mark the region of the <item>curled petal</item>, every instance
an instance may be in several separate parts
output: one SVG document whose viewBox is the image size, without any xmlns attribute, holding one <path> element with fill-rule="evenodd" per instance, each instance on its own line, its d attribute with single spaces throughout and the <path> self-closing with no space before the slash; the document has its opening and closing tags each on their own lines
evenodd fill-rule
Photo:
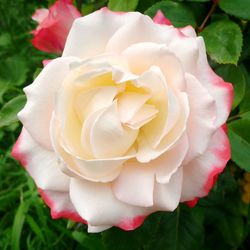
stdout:
<svg viewBox="0 0 250 250">
<path fill-rule="evenodd" d="M 13 156 L 23 164 L 25 164 L 26 169 L 34 180 L 37 186 L 42 189 L 47 189 L 55 191 L 62 191 L 64 192 L 68 190 L 69 186 L 69 177 L 61 172 L 59 166 L 56 155 L 55 153 L 47 150 L 42 147 L 38 144 L 36 142 L 24 128 L 21 134 L 17 143 L 14 147 L 12 152 Z"/>
<path fill-rule="evenodd" d="M 71 58 L 61 58 L 55 59 L 45 67 L 32 84 L 24 89 L 27 97 L 27 102 L 25 106 L 18 114 L 18 116 L 22 123 L 25 128 L 29 133 L 40 145 L 49 150 L 52 150 L 52 148 L 50 140 L 49 129 L 52 112 L 55 107 L 55 97 L 64 79 L 70 70 L 69 64 L 74 61 L 78 61 L 78 59 L 70 57 Z"/>
<path fill-rule="evenodd" d="M 154 169 L 134 161 L 129 161 L 124 164 L 124 168 L 118 178 L 113 182 L 112 189 L 117 199 L 123 202 L 127 203 L 131 205 L 143 207 L 149 207 L 153 205 L 153 200 L 154 182 L 155 178 Z"/>
<path fill-rule="evenodd" d="M 161 10 L 158 10 L 156 14 L 153 19 L 154 22 L 159 24 L 172 25 L 171 21 L 165 17 Z"/>
<path fill-rule="evenodd" d="M 187 132 L 190 139 L 189 144 L 189 150 L 185 160 L 186 163 L 192 159 L 198 156 L 203 154 L 211 140 L 212 135 L 216 130 L 215 124 L 216 116 L 216 108 L 214 99 L 196 78 L 192 75 L 186 73 L 187 91 L 188 96 L 189 100 L 190 110 L 190 115 L 188 121 L 188 125 Z"/>
<path fill-rule="evenodd" d="M 183 167 L 184 175 L 182 189 L 181 201 L 189 201 L 194 199 L 198 197 L 202 197 L 208 194 L 214 183 L 214 178 L 217 174 L 222 172 L 230 158 L 230 146 L 229 141 L 225 133 L 221 127 L 214 134 L 210 143 L 207 149 L 204 154 L 200 156 L 193 160 Z"/>
<path fill-rule="evenodd" d="M 70 199 L 69 194 L 68 192 L 62 192 L 38 189 L 38 191 L 42 198 L 49 207 L 50 207 L 51 211 L 51 217 L 54 219 L 65 218 L 70 219 L 76 222 L 78 222 L 86 224 L 87 222 L 78 214 L 73 205 Z"/>
<path fill-rule="evenodd" d="M 120 201 L 116 199 L 112 191 L 110 184 L 103 184 L 90 182 L 82 180 L 74 179 L 72 177 L 70 185 L 70 194 L 71 200 L 73 204 L 80 216 L 86 219 L 88 223 L 94 226 L 116 225 L 125 229 L 130 230 L 135 228 L 141 224 L 143 220 L 138 221 L 136 218 L 140 217 L 144 218 L 149 213 L 149 209 L 129 205 Z"/>
<path fill-rule="evenodd" d="M 221 78 L 213 71 L 209 65 L 207 60 L 205 46 L 203 38 L 199 37 L 197 38 L 199 49 L 198 67 L 197 74 L 197 78 L 207 89 L 211 96 L 215 99 L 217 112 L 216 117 L 215 125 L 218 127 L 222 126 L 226 121 L 229 115 L 231 109 L 233 97 L 233 88 L 231 84 L 226 82 Z"/>
</svg>

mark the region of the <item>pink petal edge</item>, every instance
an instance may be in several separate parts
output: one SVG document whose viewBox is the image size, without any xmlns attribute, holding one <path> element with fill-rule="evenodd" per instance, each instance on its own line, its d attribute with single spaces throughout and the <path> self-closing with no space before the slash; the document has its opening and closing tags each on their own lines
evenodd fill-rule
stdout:
<svg viewBox="0 0 250 250">
<path fill-rule="evenodd" d="M 122 220 L 119 224 L 115 225 L 115 226 L 120 228 L 126 231 L 134 230 L 135 229 L 142 225 L 147 216 L 137 216 L 137 217 L 130 219 L 126 219 Z"/>
<path fill-rule="evenodd" d="M 21 165 L 25 168 L 27 164 L 28 161 L 27 160 L 23 154 L 21 153 L 19 148 L 20 146 L 20 142 L 22 138 L 22 132 L 21 132 L 18 138 L 13 147 L 11 152 L 11 156 L 15 159 L 20 162 Z"/>
<path fill-rule="evenodd" d="M 118 11 L 113 11 L 111 10 L 107 7 L 103 7 L 100 9 L 98 10 L 101 11 L 108 12 L 112 14 L 122 15 L 127 13 L 128 12 Z"/>
<path fill-rule="evenodd" d="M 172 25 L 171 21 L 167 18 L 165 16 L 162 12 L 161 10 L 158 10 L 156 14 L 153 18 L 153 21 L 156 23 L 166 25 Z"/>
<path fill-rule="evenodd" d="M 195 199 L 185 202 L 185 204 L 191 208 L 195 207 L 199 200 L 199 198 L 193 198 Z"/>
<path fill-rule="evenodd" d="M 46 191 L 39 188 L 38 187 L 38 191 L 41 197 L 51 210 L 51 217 L 54 219 L 64 218 L 73 220 L 73 221 L 82 223 L 87 224 L 87 223 L 78 213 L 71 211 L 63 210 L 58 212 L 57 210 L 56 212 L 54 201 L 50 198 L 48 194 L 46 194 Z"/>
<path fill-rule="evenodd" d="M 231 155 L 231 151 L 230 144 L 229 140 L 227 136 L 225 136 L 225 140 L 222 142 L 220 143 L 224 143 L 224 148 L 223 150 L 215 149 L 214 152 L 215 155 L 222 160 L 222 165 L 214 166 L 214 167 L 208 176 L 208 178 L 203 188 L 204 188 L 205 191 L 207 195 L 208 194 L 216 182 L 218 177 L 220 173 L 222 173 L 227 164 L 227 163 L 229 160 Z M 224 132 L 226 127 L 224 124 L 221 128 L 222 128 Z"/>
<path fill-rule="evenodd" d="M 209 67 L 210 72 L 209 72 L 213 81 L 213 85 L 214 84 L 218 87 L 227 89 L 228 94 L 227 101 L 227 108 L 229 113 L 230 113 L 233 101 L 234 93 L 232 84 L 228 82 L 225 82 L 222 78 L 217 75 L 211 67 Z"/>
<path fill-rule="evenodd" d="M 46 59 L 42 61 L 42 63 L 44 67 L 50 63 L 53 59 Z"/>
</svg>

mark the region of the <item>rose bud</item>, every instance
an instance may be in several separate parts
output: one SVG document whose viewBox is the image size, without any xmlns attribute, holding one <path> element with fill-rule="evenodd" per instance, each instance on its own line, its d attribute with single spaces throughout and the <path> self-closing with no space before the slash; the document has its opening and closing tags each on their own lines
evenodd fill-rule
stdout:
<svg viewBox="0 0 250 250">
<path fill-rule="evenodd" d="M 31 32 L 35 36 L 32 40 L 32 44 L 38 49 L 47 52 L 60 54 L 63 51 L 67 36 L 74 20 L 82 15 L 80 13 L 74 5 L 72 5 L 71 0 L 58 0 L 48 9 L 37 9 L 32 17 L 32 19 L 38 22 L 38 25 L 36 29 Z"/>
</svg>

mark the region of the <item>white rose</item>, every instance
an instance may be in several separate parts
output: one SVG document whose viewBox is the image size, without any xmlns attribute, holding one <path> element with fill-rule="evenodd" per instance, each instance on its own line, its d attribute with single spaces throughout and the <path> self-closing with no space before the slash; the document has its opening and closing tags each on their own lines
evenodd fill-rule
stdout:
<svg viewBox="0 0 250 250">
<path fill-rule="evenodd" d="M 13 150 L 14 157 L 21 161 L 35 181 L 45 202 L 50 206 L 53 218 L 65 217 L 78 221 L 87 221 L 89 232 L 99 232 L 114 225 L 125 230 L 130 230 L 139 226 L 147 215 L 157 210 L 173 211 L 180 202 L 188 202 L 192 205 L 197 198 L 206 196 L 213 184 L 214 177 L 223 170 L 230 156 L 230 149 L 227 136 L 221 127 L 227 119 L 232 104 L 232 87 L 215 74 L 208 65 L 203 39 L 196 36 L 191 26 L 181 29 L 155 23 L 147 16 L 137 13 L 116 13 L 104 9 L 75 20 L 69 34 L 62 57 L 55 59 L 45 67 L 33 83 L 25 89 L 27 104 L 18 115 L 23 124 L 23 130 Z"/>
</svg>

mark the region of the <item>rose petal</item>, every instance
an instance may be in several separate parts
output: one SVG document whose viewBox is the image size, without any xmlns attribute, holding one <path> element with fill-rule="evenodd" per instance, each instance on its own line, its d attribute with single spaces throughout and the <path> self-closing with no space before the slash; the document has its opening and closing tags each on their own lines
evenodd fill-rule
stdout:
<svg viewBox="0 0 250 250">
<path fill-rule="evenodd" d="M 203 38 L 199 37 L 198 36 L 197 40 L 199 48 L 198 71 L 197 78 L 208 90 L 208 91 L 215 100 L 217 112 L 215 126 L 219 127 L 225 123 L 227 119 L 231 109 L 233 97 L 233 88 L 231 84 L 226 82 L 221 78 L 217 75 L 214 72 L 209 65 L 207 60 L 205 46 Z"/>
<path fill-rule="evenodd" d="M 138 130 L 131 129 L 127 127 L 122 125 L 119 118 L 117 106 L 117 102 L 116 101 L 108 107 L 104 109 L 101 113 L 97 115 L 93 122 L 89 131 L 90 146 L 92 150 L 93 154 L 96 158 L 105 158 L 120 157 L 124 155 L 133 145 L 136 139 L 138 134 Z M 88 133 L 88 129 L 87 129 L 81 134 Z"/>
<path fill-rule="evenodd" d="M 62 53 L 66 39 L 69 31 L 74 20 L 82 15 L 80 13 L 77 9 L 70 1 L 66 0 L 57 0 L 47 11 L 43 10 L 36 11 L 32 18 L 40 22 L 36 29 L 32 31 L 34 38 L 32 39 L 32 43 L 37 49 L 48 52 L 57 53 Z"/>
<path fill-rule="evenodd" d="M 210 142 L 212 136 L 216 129 L 215 125 L 214 125 L 216 117 L 216 111 L 215 102 L 213 98 L 208 92 L 194 76 L 186 73 L 185 78 L 186 76 L 187 88 L 187 92 L 189 100 L 190 110 L 190 116 L 189 116 L 187 132 L 190 139 L 189 142 L 189 150 L 185 160 L 186 163 L 192 159 L 204 153 Z"/>
<path fill-rule="evenodd" d="M 172 175 L 169 182 L 165 184 L 160 184 L 162 183 L 155 182 L 154 193 L 154 207 L 158 210 L 173 211 L 178 205 L 180 200 L 182 189 L 183 171 L 182 167 L 179 167 L 177 171 Z"/>
<path fill-rule="evenodd" d="M 178 29 L 186 36 L 192 37 L 196 37 L 196 33 L 194 28 L 190 25 L 188 25 L 186 26 Z"/>
<path fill-rule="evenodd" d="M 50 140 L 49 131 L 50 121 L 55 102 L 55 97 L 58 90 L 64 79 L 68 73 L 70 69 L 69 64 L 74 61 L 78 61 L 77 58 L 70 57 L 68 58 L 61 58 L 55 59 L 45 67 L 33 83 L 24 89 L 27 97 L 27 102 L 25 106 L 18 114 L 18 116 L 22 123 L 25 128 L 35 140 L 37 142 L 50 151 L 52 149 Z"/>
<path fill-rule="evenodd" d="M 161 10 L 158 10 L 156 14 L 153 19 L 154 22 L 160 24 L 168 25 L 172 25 L 171 21 L 165 17 Z"/>
<path fill-rule="evenodd" d="M 122 123 L 126 123 L 127 122 L 134 117 L 136 113 L 140 110 L 145 103 L 150 97 L 150 95 L 147 95 L 139 93 L 127 91 L 122 93 L 118 96 L 118 98 L 117 102 L 119 115 Z"/>
<path fill-rule="evenodd" d="M 18 155 L 17 159 L 20 160 L 21 158 L 21 163 L 25 162 L 26 169 L 34 180 L 37 186 L 42 189 L 47 189 L 55 191 L 67 191 L 69 188 L 69 177 L 63 174 L 60 170 L 57 159 L 56 154 L 50 151 L 48 151 L 35 142 L 34 140 L 24 128 L 23 129 L 20 138 L 18 142 L 18 147 L 13 155 L 14 157 Z"/>
<path fill-rule="evenodd" d="M 80 58 L 86 58 L 100 54 L 102 54 L 105 49 L 105 47 L 111 36 L 122 26 L 127 23 L 132 21 L 137 18 L 141 14 L 133 12 L 121 14 L 117 14 L 105 8 L 78 19 L 74 22 L 71 29 L 67 39 L 63 53 L 63 56 L 76 56 Z"/>
<path fill-rule="evenodd" d="M 122 202 L 116 199 L 112 192 L 110 184 L 106 184 L 94 183 L 86 181 L 82 181 L 77 179 L 71 179 L 70 188 L 70 194 L 71 200 L 79 214 L 84 218 L 93 226 L 118 225 L 125 221 L 133 223 L 133 218 L 140 216 L 144 216 L 149 213 L 148 209 L 132 206 Z"/>
<path fill-rule="evenodd" d="M 147 71 L 153 66 L 158 66 L 164 76 L 166 83 L 174 89 L 185 90 L 185 83 L 183 67 L 182 68 L 181 62 L 169 48 L 166 44 L 160 44 L 148 42 L 142 42 L 140 43 L 136 43 L 131 45 L 122 52 L 122 56 L 126 59 L 129 67 L 131 71 L 135 74 L 141 74 L 146 71 Z M 137 59 L 140 58 L 140 60 Z"/>
<path fill-rule="evenodd" d="M 181 201 L 188 201 L 198 197 L 202 197 L 208 194 L 209 190 L 210 192 L 211 185 L 207 186 L 210 181 L 211 177 L 223 171 L 224 167 L 226 166 L 227 162 L 230 158 L 230 146 L 229 141 L 225 133 L 221 127 L 214 134 L 210 143 L 205 153 L 199 157 L 190 162 L 183 167 L 184 171 Z"/>
<path fill-rule="evenodd" d="M 178 37 L 178 38 L 173 39 L 169 45 L 170 52 L 171 50 L 181 62 L 183 68 L 185 72 L 195 75 L 197 74 L 197 64 L 199 53 L 199 49 L 197 41 L 197 38 L 189 37 L 181 37 L 183 38 Z"/>
<path fill-rule="evenodd" d="M 53 115 L 51 123 L 51 133 L 53 145 L 54 150 L 60 158 L 61 161 L 59 165 L 63 172 L 70 176 L 80 179 L 84 179 L 96 182 L 109 182 L 118 176 L 122 167 L 123 162 L 134 157 L 134 152 L 129 152 L 126 156 L 122 157 L 103 159 L 98 159 L 88 160 L 80 158 L 73 154 L 73 155 L 69 152 L 65 150 L 62 146 L 60 142 L 60 129 L 58 126 L 58 122 L 55 115 Z"/>
<path fill-rule="evenodd" d="M 113 182 L 112 189 L 117 199 L 121 201 L 129 204 L 135 206 L 145 207 L 149 207 L 153 205 L 153 201 L 154 181 L 155 177 L 154 170 L 148 166 L 145 166 L 145 164 L 140 164 L 135 161 L 131 161 L 125 163 L 122 171 L 117 179 Z"/>
<path fill-rule="evenodd" d="M 158 110 L 153 106 L 155 105 L 144 104 L 141 109 L 137 112 L 135 113 L 134 117 L 129 120 L 125 125 L 133 129 L 139 129 L 146 124 L 156 117 L 156 115 L 158 112 Z"/>
<path fill-rule="evenodd" d="M 44 8 L 40 8 L 42 9 L 37 9 L 33 15 L 32 14 L 32 18 L 35 22 L 36 21 L 40 23 L 48 16 L 49 12 L 49 10 Z"/>
<path fill-rule="evenodd" d="M 69 194 L 68 192 L 62 192 L 38 189 L 39 193 L 46 204 L 50 207 L 51 211 L 51 217 L 54 219 L 65 218 L 70 219 L 76 222 L 78 222 L 86 224 L 86 221 L 81 217 L 80 216 L 75 209 L 70 199 Z"/>
<path fill-rule="evenodd" d="M 145 42 L 149 42 L 163 44 L 168 44 L 178 32 L 171 26 L 161 25 L 156 25 L 150 17 L 145 15 L 140 14 L 129 20 L 125 24 L 118 29 L 108 41 L 106 47 L 106 52 L 112 52 L 118 54 L 130 46 L 137 43 Z"/>
<path fill-rule="evenodd" d="M 186 134 L 184 134 L 172 149 L 164 153 L 160 156 L 154 160 L 149 163 L 150 164 L 155 167 L 156 175 L 156 179 L 158 183 L 164 184 L 168 183 L 171 179 L 172 176 L 178 169 L 181 166 L 184 159 L 188 150 L 189 146 L 188 138 Z"/>
</svg>

